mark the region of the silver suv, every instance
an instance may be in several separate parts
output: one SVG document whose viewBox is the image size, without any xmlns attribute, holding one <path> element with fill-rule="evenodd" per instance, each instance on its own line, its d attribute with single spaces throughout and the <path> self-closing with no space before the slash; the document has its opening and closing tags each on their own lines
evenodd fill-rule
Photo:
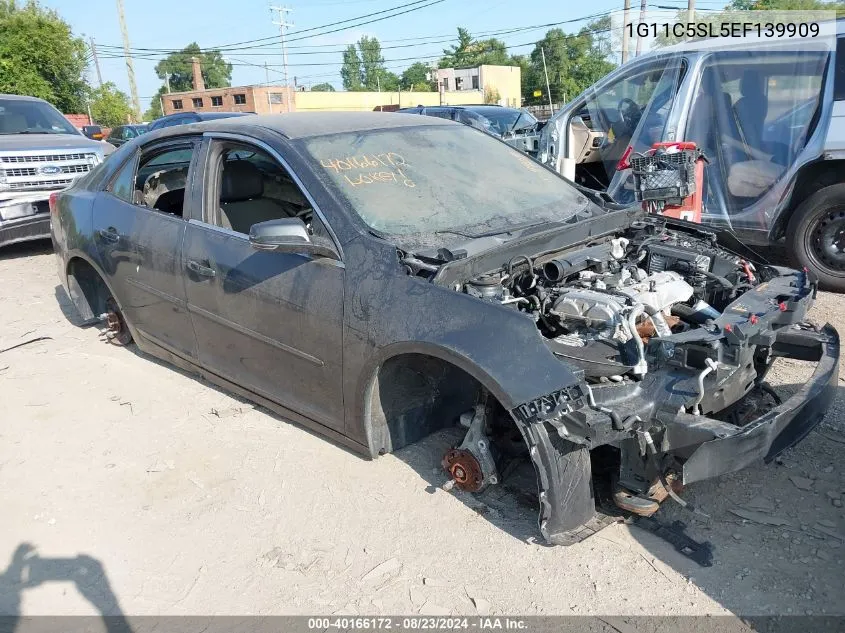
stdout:
<svg viewBox="0 0 845 633">
<path fill-rule="evenodd" d="M 62 114 L 46 101 L 31 97 L 0 94 L 0 246 L 22 241 L 50 237 L 50 218 L 48 202 L 51 192 L 67 188 L 77 178 L 87 173 L 115 148 L 106 142 L 90 140 L 73 127 Z"/>
<path fill-rule="evenodd" d="M 681 44 L 650 53 L 619 67 L 558 112 L 541 131 L 539 159 L 582 186 L 605 192 L 618 202 L 634 202 L 631 174 L 622 159 L 627 153 L 644 151 L 657 141 L 694 140 L 711 161 L 706 169 L 704 222 L 732 231 L 749 245 L 784 244 L 797 263 L 810 269 L 826 287 L 845 292 L 845 38 L 842 19 L 835 24 L 836 40 L 819 41 L 801 40 L 782 43 L 746 38 L 729 45 L 706 42 Z"/>
</svg>

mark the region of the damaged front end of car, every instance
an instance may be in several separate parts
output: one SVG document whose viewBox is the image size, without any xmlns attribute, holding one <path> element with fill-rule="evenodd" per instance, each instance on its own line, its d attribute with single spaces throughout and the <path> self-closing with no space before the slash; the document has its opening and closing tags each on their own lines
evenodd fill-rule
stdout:
<svg viewBox="0 0 845 633">
<path fill-rule="evenodd" d="M 634 213 L 613 234 L 593 235 L 562 249 L 520 253 L 494 270 L 453 262 L 444 266 L 427 265 L 418 273 L 430 275 L 432 282 L 530 316 L 546 348 L 577 377 L 577 382 L 508 408 L 537 476 L 541 532 L 547 541 L 558 544 L 576 543 L 602 527 L 596 516 L 592 456 L 599 447 L 609 447 L 614 457 L 610 489 L 616 506 L 646 517 L 687 484 L 740 469 L 762 459 L 768 461 L 803 438 L 822 418 L 833 397 L 838 373 L 839 339 L 833 326 L 815 327 L 805 321 L 818 289 L 806 272 L 768 265 L 725 249 L 715 233 L 692 224 Z M 474 493 L 505 479 L 513 451 L 502 442 L 493 406 L 483 401 L 460 419 L 467 431 L 465 440 L 442 458 L 452 485 Z M 777 357 L 809 361 L 816 365 L 812 378 L 784 403 L 763 381 Z M 425 256 L 417 253 L 414 260 L 425 264 Z"/>
</svg>

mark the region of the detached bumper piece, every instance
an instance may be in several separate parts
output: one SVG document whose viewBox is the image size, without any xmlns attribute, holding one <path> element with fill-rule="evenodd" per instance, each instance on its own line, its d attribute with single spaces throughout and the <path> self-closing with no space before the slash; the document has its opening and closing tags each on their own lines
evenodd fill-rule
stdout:
<svg viewBox="0 0 845 633">
<path fill-rule="evenodd" d="M 679 415 L 673 425 L 692 425 L 713 430 L 714 437 L 694 450 L 683 465 L 683 483 L 687 484 L 742 469 L 761 459 L 769 462 L 785 450 L 799 442 L 822 420 L 827 409 L 834 398 L 838 383 L 839 351 L 839 337 L 837 331 L 828 324 L 818 332 L 792 328 L 780 330 L 772 347 L 773 355 L 800 360 L 818 362 L 812 378 L 787 400 L 755 420 L 739 428 L 703 416 Z M 672 427 L 668 429 L 671 438 Z"/>
</svg>

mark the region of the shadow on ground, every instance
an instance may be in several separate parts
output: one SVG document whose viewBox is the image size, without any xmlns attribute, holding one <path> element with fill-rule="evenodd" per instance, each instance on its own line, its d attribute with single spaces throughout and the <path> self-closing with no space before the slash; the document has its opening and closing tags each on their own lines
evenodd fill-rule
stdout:
<svg viewBox="0 0 845 633">
<path fill-rule="evenodd" d="M 71 558 L 46 558 L 39 555 L 30 543 L 22 543 L 15 549 L 5 570 L 0 571 L 0 629 L 4 633 L 14 633 L 23 622 L 21 612 L 22 598 L 25 591 L 49 583 L 72 583 L 78 591 L 101 615 L 105 630 L 109 633 L 133 633 L 122 611 L 117 597 L 111 587 L 102 563 L 94 557 L 84 554 Z"/>
<path fill-rule="evenodd" d="M 51 253 L 53 249 L 51 240 L 47 239 L 34 240 L 18 243 L 3 247 L 0 251 L 0 260 L 7 260 L 23 258 Z"/>
</svg>

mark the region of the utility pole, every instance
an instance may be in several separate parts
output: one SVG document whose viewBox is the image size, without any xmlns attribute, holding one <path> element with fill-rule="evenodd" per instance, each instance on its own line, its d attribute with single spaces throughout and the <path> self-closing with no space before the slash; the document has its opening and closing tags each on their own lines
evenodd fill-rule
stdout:
<svg viewBox="0 0 845 633">
<path fill-rule="evenodd" d="M 279 18 L 272 23 L 280 27 L 281 43 L 283 58 L 283 74 L 286 96 L 285 102 L 287 111 L 290 112 L 290 92 L 288 84 L 288 66 L 286 42 L 286 29 L 295 25 L 291 22 L 287 22 L 286 17 L 293 10 L 287 7 L 270 6 L 271 12 L 275 12 Z"/>
<path fill-rule="evenodd" d="M 265 76 L 266 85 L 268 86 L 270 85 L 269 72 L 267 62 L 264 62 Z"/>
<path fill-rule="evenodd" d="M 101 71 L 98 58 L 96 46 L 93 36 L 90 39 L 91 48 L 96 71 L 97 75 L 98 82 L 98 86 L 102 87 L 103 82 L 102 81 Z"/>
<path fill-rule="evenodd" d="M 552 97 L 551 97 L 549 80 L 545 58 L 544 47 L 541 46 L 541 53 L 543 64 L 545 77 L 547 88 L 547 92 L 550 109 L 550 116 L 554 116 L 554 112 L 552 102 Z"/>
<path fill-rule="evenodd" d="M 130 54 L 130 49 L 128 32 L 125 19 L 124 11 L 123 0 L 117 0 L 117 8 L 120 26 L 123 42 L 125 59 L 130 90 L 136 117 L 140 119 L 140 106 L 132 58 Z"/>
<path fill-rule="evenodd" d="M 645 20 L 645 16 L 647 3 L 647 0 L 642 0 L 641 3 L 640 15 L 638 24 L 642 24 Z M 638 35 L 637 39 L 636 52 L 636 57 L 640 57 L 642 42 L 642 37 Z"/>
<path fill-rule="evenodd" d="M 171 91 L 170 84 L 169 73 L 165 75 L 166 92 L 169 94 Z"/>
<path fill-rule="evenodd" d="M 622 42 L 621 63 L 625 64 L 628 58 L 629 38 L 629 34 L 628 32 L 630 20 L 630 6 L 631 0 L 625 0 L 623 14 L 623 29 Z"/>
<path fill-rule="evenodd" d="M 695 22 L 695 0 L 688 0 L 688 7 L 687 11 L 688 15 L 687 20 L 689 22 Z"/>
</svg>

